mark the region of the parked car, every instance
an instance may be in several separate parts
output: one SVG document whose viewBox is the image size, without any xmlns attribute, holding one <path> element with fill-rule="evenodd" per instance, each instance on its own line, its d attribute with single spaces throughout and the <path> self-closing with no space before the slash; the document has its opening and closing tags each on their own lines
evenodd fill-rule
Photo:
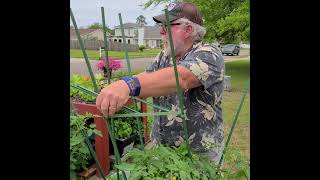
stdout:
<svg viewBox="0 0 320 180">
<path fill-rule="evenodd" d="M 223 46 L 222 47 L 222 54 L 225 55 L 225 54 L 228 55 L 233 55 L 231 56 L 235 55 L 239 55 L 240 50 L 240 46 L 235 44 L 227 44 Z"/>
</svg>

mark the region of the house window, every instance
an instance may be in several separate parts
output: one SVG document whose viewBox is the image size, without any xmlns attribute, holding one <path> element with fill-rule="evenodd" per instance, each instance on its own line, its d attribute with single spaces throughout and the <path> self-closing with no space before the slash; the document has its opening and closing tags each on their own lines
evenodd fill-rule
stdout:
<svg viewBox="0 0 320 180">
<path fill-rule="evenodd" d="M 117 39 L 114 39 L 114 42 L 117 42 Z"/>
<path fill-rule="evenodd" d="M 130 39 L 128 39 L 128 44 L 130 44 Z"/>
<path fill-rule="evenodd" d="M 120 38 L 119 40 L 120 44 L 122 41 Z"/>
</svg>

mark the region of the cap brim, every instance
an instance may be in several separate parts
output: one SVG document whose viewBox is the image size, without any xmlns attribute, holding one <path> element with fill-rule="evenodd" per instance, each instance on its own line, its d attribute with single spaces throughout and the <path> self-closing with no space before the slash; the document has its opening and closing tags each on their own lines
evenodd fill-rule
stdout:
<svg viewBox="0 0 320 180">
<path fill-rule="evenodd" d="M 157 23 L 166 23 L 166 18 L 165 14 L 163 14 L 153 17 L 153 20 Z M 179 17 L 172 15 L 169 14 L 169 19 L 171 23 L 173 21 L 179 19 Z"/>
</svg>

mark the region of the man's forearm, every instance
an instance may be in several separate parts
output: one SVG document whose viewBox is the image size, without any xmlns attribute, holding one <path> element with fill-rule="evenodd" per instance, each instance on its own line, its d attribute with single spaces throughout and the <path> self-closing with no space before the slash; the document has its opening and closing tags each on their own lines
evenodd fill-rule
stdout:
<svg viewBox="0 0 320 180">
<path fill-rule="evenodd" d="M 173 67 L 169 67 L 150 73 L 143 73 L 136 76 L 139 79 L 141 87 L 140 93 L 139 97 L 151 97 L 149 96 L 155 97 L 173 94 L 178 91 L 177 90 L 175 75 Z M 194 74 L 184 67 L 178 66 L 177 68 L 178 70 L 180 87 L 181 87 L 183 91 L 187 90 L 188 89 L 196 87 L 200 85 L 200 83 Z"/>
</svg>

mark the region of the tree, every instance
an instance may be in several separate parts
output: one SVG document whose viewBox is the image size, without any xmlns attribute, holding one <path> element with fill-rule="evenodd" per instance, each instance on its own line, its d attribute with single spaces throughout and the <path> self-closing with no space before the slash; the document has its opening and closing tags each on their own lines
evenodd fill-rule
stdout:
<svg viewBox="0 0 320 180">
<path fill-rule="evenodd" d="M 95 23 L 94 23 L 88 26 L 89 29 L 102 29 L 102 24 L 101 24 L 97 22 Z"/>
<path fill-rule="evenodd" d="M 140 26 L 144 26 L 146 23 L 147 25 L 146 18 L 142 15 L 138 16 L 136 19 L 136 23 L 140 25 Z"/>
<path fill-rule="evenodd" d="M 94 23 L 88 26 L 89 29 L 102 29 L 103 26 L 101 26 L 103 25 L 97 22 L 95 23 Z M 108 32 L 112 34 L 112 30 L 107 26 L 105 27 L 106 31 L 107 32 Z"/>
<path fill-rule="evenodd" d="M 225 43 L 237 43 L 242 40 L 246 41 L 250 41 L 250 29 L 249 0 L 244 1 L 246 2 L 241 3 L 241 5 L 227 16 L 225 18 L 219 19 L 215 25 L 216 35 L 218 39 L 222 38 L 223 39 Z"/>
<path fill-rule="evenodd" d="M 169 0 L 149 0 L 149 1 L 143 4 L 144 9 L 146 9 L 150 7 L 152 4 L 154 8 L 155 7 L 161 4 L 167 3 L 171 1 Z"/>
<path fill-rule="evenodd" d="M 216 40 L 222 40 L 232 42 L 237 42 L 241 38 L 250 41 L 249 31 L 250 33 L 249 15 L 250 17 L 249 0 L 187 0 L 177 0 L 174 2 L 181 1 L 186 2 L 190 2 L 194 4 L 198 7 L 202 14 L 204 19 L 204 27 L 206 28 L 207 32 L 204 38 L 204 41 L 209 42 Z M 144 4 L 144 9 L 148 8 L 153 5 L 156 6 L 170 2 L 170 0 L 150 0 Z M 231 25 L 234 23 L 236 25 Z"/>
</svg>

